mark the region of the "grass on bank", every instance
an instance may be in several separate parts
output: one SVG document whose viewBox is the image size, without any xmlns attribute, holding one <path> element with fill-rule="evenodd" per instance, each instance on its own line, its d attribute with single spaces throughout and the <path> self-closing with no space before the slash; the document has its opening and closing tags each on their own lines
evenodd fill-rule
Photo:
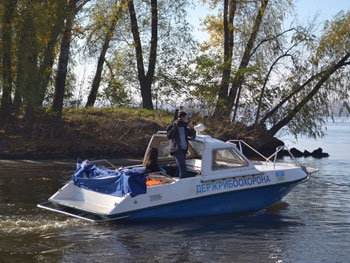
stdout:
<svg viewBox="0 0 350 263">
<path fill-rule="evenodd" d="M 79 156 L 83 158 L 116 158 L 130 156 L 141 156 L 152 134 L 158 130 L 164 130 L 172 119 L 172 114 L 164 111 L 156 111 L 141 109 L 115 108 L 72 108 L 63 110 L 62 121 L 60 128 L 49 121 L 47 115 L 43 114 L 36 118 L 33 124 L 31 130 L 26 129 L 22 119 L 20 117 L 15 123 L 6 125 L 6 127 L 0 130 L 0 157 L 14 159 L 19 158 L 42 159 L 53 159 L 70 158 Z"/>
<path fill-rule="evenodd" d="M 173 113 L 159 110 L 153 110 L 122 108 L 68 108 L 63 110 L 62 119 L 62 125 L 56 125 L 47 113 L 39 114 L 28 129 L 23 119 L 19 118 L 0 129 L 0 158 L 7 159 L 67 159 L 79 157 L 89 159 L 132 157 L 142 157 L 150 138 L 155 132 L 166 129 L 173 119 Z M 213 118 L 206 118 L 194 113 L 192 120 L 194 124 L 202 122 L 206 127 L 205 133 L 225 141 L 231 139 L 244 139 L 254 146 L 254 143 L 263 148 L 267 147 L 273 149 L 281 142 L 271 138 L 261 131 L 253 133 L 247 127 L 240 123 L 230 124 L 224 124 Z"/>
</svg>

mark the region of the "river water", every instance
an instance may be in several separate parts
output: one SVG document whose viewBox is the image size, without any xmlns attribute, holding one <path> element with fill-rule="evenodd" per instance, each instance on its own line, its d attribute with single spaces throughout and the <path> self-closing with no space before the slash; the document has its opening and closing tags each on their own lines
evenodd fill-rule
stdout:
<svg viewBox="0 0 350 263">
<path fill-rule="evenodd" d="M 74 167 L 58 166 L 40 166 L 20 164 L 15 167 L 0 167 L 0 262 L 128 262 L 253 262 L 333 262 L 349 262 L 350 246 L 350 121 L 339 121 L 328 126 L 328 137 L 317 141 L 302 139 L 295 143 L 298 149 L 311 151 L 321 146 L 325 152 L 330 153 L 330 158 L 316 159 L 311 157 L 298 159 L 301 163 L 320 169 L 309 181 L 297 187 L 281 203 L 270 209 L 253 214 L 241 216 L 220 216 L 195 219 L 158 221 L 133 224 L 92 224 L 37 208 L 35 204 L 45 201 L 71 177 Z M 289 147 L 295 146 L 290 138 L 284 138 Z"/>
</svg>

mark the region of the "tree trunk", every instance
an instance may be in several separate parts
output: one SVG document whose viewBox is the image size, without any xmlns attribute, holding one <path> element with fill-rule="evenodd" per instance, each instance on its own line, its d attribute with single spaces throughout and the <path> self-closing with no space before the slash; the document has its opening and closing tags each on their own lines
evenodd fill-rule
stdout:
<svg viewBox="0 0 350 263">
<path fill-rule="evenodd" d="M 68 9 L 68 15 L 66 19 L 65 27 L 62 39 L 59 58 L 58 63 L 58 68 L 56 77 L 55 90 L 54 98 L 52 107 L 52 111 L 58 114 L 57 115 L 58 119 L 61 119 L 65 89 L 65 83 L 67 75 L 67 71 L 69 58 L 69 52 L 72 35 L 72 31 L 75 14 L 74 9 Z"/>
<path fill-rule="evenodd" d="M 266 76 L 265 77 L 261 92 L 259 97 L 257 107 L 256 116 L 254 124 L 254 126 L 258 126 L 259 116 L 260 118 L 260 112 L 262 104 L 262 100 L 264 96 L 267 82 L 270 77 L 270 75 L 274 67 L 280 59 L 281 59 L 287 56 L 291 56 L 292 58 L 292 55 L 288 54 L 284 54 L 280 56 L 272 63 L 272 64 Z"/>
<path fill-rule="evenodd" d="M 102 77 L 103 66 L 105 61 L 105 56 L 107 51 L 109 47 L 110 39 L 111 41 L 112 34 L 109 33 L 109 36 L 107 36 L 104 43 L 98 60 L 97 67 L 90 92 L 87 102 L 85 106 L 86 108 L 89 107 L 93 107 L 97 97 L 98 89 L 99 88 Z M 116 23 L 114 23 L 114 27 L 113 29 L 109 29 L 114 30 Z"/>
<path fill-rule="evenodd" d="M 52 21 L 53 26 L 50 31 L 50 35 L 49 40 L 44 51 L 42 61 L 40 64 L 39 71 L 40 80 L 38 104 L 37 106 L 41 107 L 45 98 L 45 94 L 49 83 L 55 58 L 56 56 L 55 51 L 56 45 L 59 35 L 63 30 L 65 24 L 64 20 L 65 18 L 66 8 L 62 8 L 66 1 L 60 0 L 56 6 L 56 10 L 52 11 L 56 14 L 56 20 Z"/>
<path fill-rule="evenodd" d="M 37 98 L 39 78 L 37 74 L 38 70 L 37 64 L 39 51 L 36 39 L 36 35 L 35 18 L 31 9 L 26 9 L 21 13 L 22 22 L 18 26 L 17 66 L 16 87 L 16 91 L 18 91 L 23 100 L 22 111 L 23 109 L 23 117 L 29 125 L 33 121 L 34 117 Z"/>
<path fill-rule="evenodd" d="M 11 114 L 12 98 L 11 100 L 13 74 L 12 73 L 12 61 L 11 57 L 12 51 L 11 45 L 12 47 L 12 24 L 14 11 L 17 4 L 17 0 L 3 0 L 4 11 L 3 20 L 2 41 L 3 45 L 2 50 L 2 65 L 3 71 L 2 73 L 3 85 L 0 110 L 0 117 L 2 120 L 6 120 L 10 118 Z"/>
<path fill-rule="evenodd" d="M 67 12 L 66 21 L 63 34 L 62 39 L 58 64 L 58 68 L 56 78 L 54 99 L 53 100 L 52 111 L 56 113 L 57 120 L 61 120 L 63 105 L 65 89 L 65 85 L 67 74 L 68 65 L 69 59 L 70 46 L 71 42 L 74 19 L 76 15 L 81 9 L 89 0 L 81 1 L 83 0 L 69 0 L 68 3 L 68 7 Z"/>
<path fill-rule="evenodd" d="M 214 114 L 215 117 L 220 120 L 224 120 L 223 117 L 224 116 L 230 115 L 231 110 L 226 108 L 224 102 L 228 95 L 228 91 L 230 78 L 231 74 L 232 58 L 233 50 L 233 35 L 234 33 L 233 28 L 233 23 L 235 12 L 237 8 L 237 1 L 225 0 L 224 3 L 224 68 L 222 73 L 221 84 L 216 107 Z"/>
<path fill-rule="evenodd" d="M 142 46 L 138 26 L 134 5 L 132 0 L 128 5 L 131 23 L 131 30 L 133 35 L 136 54 L 137 67 L 138 73 L 138 77 L 140 85 L 141 91 L 142 102 L 143 108 L 148 109 L 153 109 L 152 96 L 152 90 L 151 88 L 153 80 L 155 69 L 156 59 L 157 53 L 158 31 L 158 17 L 157 0 L 151 0 L 152 25 L 150 54 L 149 61 L 149 65 L 147 74 L 145 74 L 144 64 L 143 59 Z"/>
<path fill-rule="evenodd" d="M 327 81 L 332 74 L 342 67 L 350 64 L 350 61 L 346 61 L 350 58 L 350 53 L 347 53 L 342 59 L 338 61 L 338 63 L 327 68 L 321 75 L 319 80 L 314 87 L 306 97 L 290 111 L 288 111 L 288 113 L 286 117 L 285 117 L 272 127 L 268 131 L 270 135 L 274 136 L 277 132 L 291 121 L 294 117 L 302 108 L 308 102 L 312 99 L 321 88 L 323 84 Z"/>
<path fill-rule="evenodd" d="M 263 16 L 264 16 L 268 2 L 268 0 L 261 0 L 261 5 L 256 16 L 250 36 L 245 48 L 245 51 L 243 56 L 238 70 L 236 74 L 233 79 L 230 92 L 225 85 L 224 78 L 222 80 L 222 87 L 220 90 L 218 98 L 218 103 L 215 110 L 215 116 L 221 114 L 221 119 L 225 120 L 229 120 L 234 104 L 235 107 L 232 120 L 235 121 L 239 104 L 240 95 L 241 91 L 241 87 L 244 79 L 244 70 L 248 65 L 250 61 L 255 40 L 256 40 Z M 229 1 L 230 10 L 234 11 L 235 9 L 236 1 Z M 231 54 L 231 60 L 232 58 L 232 52 Z M 227 37 L 225 33 L 225 38 Z M 227 1 L 224 2 L 227 4 Z"/>
<path fill-rule="evenodd" d="M 233 82 L 232 88 L 230 92 L 227 104 L 231 110 L 234 105 L 234 111 L 232 121 L 235 122 L 239 105 L 240 96 L 243 82 L 244 78 L 244 73 L 241 72 L 241 70 L 247 67 L 250 61 L 252 54 L 253 49 L 259 30 L 260 26 L 268 4 L 268 0 L 261 0 L 261 5 L 256 16 L 253 26 L 252 32 L 246 46 L 244 54 L 242 58 L 241 64 L 238 71 L 236 76 Z"/>
<path fill-rule="evenodd" d="M 107 51 L 109 47 L 110 42 L 113 36 L 114 31 L 116 27 L 116 25 L 124 11 L 124 7 L 125 3 L 128 0 L 123 0 L 119 5 L 119 7 L 116 13 L 111 22 L 111 24 L 106 35 L 105 41 L 104 41 L 100 55 L 98 60 L 96 72 L 93 81 L 91 90 L 86 104 L 85 107 L 93 107 L 97 97 L 98 89 L 99 88 L 102 77 L 102 73 L 105 60 L 105 56 Z"/>
</svg>

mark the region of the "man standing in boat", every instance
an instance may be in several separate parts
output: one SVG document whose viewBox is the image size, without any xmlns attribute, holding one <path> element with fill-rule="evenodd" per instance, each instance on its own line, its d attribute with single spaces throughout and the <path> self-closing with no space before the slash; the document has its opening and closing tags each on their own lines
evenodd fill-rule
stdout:
<svg viewBox="0 0 350 263">
<path fill-rule="evenodd" d="M 188 148 L 188 138 L 194 139 L 196 136 L 196 132 L 193 127 L 189 120 L 187 113 L 183 111 L 176 110 L 175 115 L 174 122 L 168 126 L 167 131 L 167 137 L 172 140 L 171 145 L 170 154 L 174 156 L 177 164 L 177 168 L 175 174 L 176 177 L 184 178 L 186 175 L 186 155 Z"/>
</svg>

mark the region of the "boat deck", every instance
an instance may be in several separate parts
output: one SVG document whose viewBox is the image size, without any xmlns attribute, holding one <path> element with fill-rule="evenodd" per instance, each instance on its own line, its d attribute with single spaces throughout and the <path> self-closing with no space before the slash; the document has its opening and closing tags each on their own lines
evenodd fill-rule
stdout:
<svg viewBox="0 0 350 263">
<path fill-rule="evenodd" d="M 295 164 L 290 163 L 281 163 L 275 162 L 277 163 L 271 162 L 253 162 L 253 163 L 256 168 L 257 169 L 261 171 L 281 170 L 295 169 L 300 167 L 295 166 Z"/>
</svg>

